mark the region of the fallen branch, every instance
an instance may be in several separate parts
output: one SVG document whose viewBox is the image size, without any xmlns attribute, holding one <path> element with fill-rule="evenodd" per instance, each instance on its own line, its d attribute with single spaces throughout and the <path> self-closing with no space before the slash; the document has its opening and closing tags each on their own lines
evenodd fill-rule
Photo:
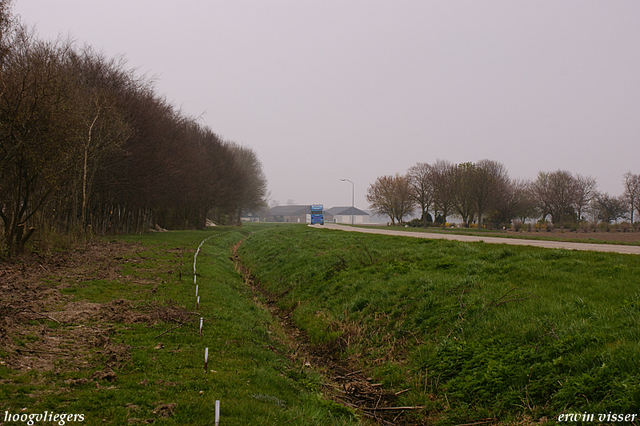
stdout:
<svg viewBox="0 0 640 426">
<path fill-rule="evenodd" d="M 15 349 L 16 352 L 21 353 L 33 353 L 46 354 L 55 355 L 59 355 L 63 352 L 42 351 L 40 350 Z"/>
<path fill-rule="evenodd" d="M 281 424 L 286 424 L 303 416 L 304 414 L 305 413 L 298 415 L 298 416 L 288 420 Z"/>
<path fill-rule="evenodd" d="M 163 335 L 168 333 L 174 330 L 182 327 L 183 325 L 184 324 L 180 324 L 176 326 L 163 332 L 153 338 L 156 339 L 159 337 L 163 336 Z"/>
<path fill-rule="evenodd" d="M 426 407 L 422 406 L 407 406 L 403 407 L 379 407 L 375 408 L 359 407 L 364 410 L 375 411 L 388 411 L 409 410 L 416 410 L 423 409 Z"/>
<path fill-rule="evenodd" d="M 455 426 L 472 426 L 477 425 L 490 423 L 494 421 L 496 419 L 491 419 L 489 420 L 478 422 L 463 424 L 459 424 Z"/>
<path fill-rule="evenodd" d="M 56 322 L 56 323 L 60 324 L 60 321 L 48 315 L 42 313 L 36 312 L 31 309 L 27 309 L 22 311 L 23 312 L 29 312 L 49 319 Z"/>
<path fill-rule="evenodd" d="M 537 298 L 541 296 L 531 294 L 531 295 L 520 298 L 508 299 L 495 304 L 494 307 L 510 302 L 517 301 L 525 300 L 531 298 Z"/>
<path fill-rule="evenodd" d="M 422 343 L 416 336 L 412 331 L 408 330 L 398 330 L 401 332 L 411 334 L 416 341 L 417 345 L 418 344 Z"/>
</svg>

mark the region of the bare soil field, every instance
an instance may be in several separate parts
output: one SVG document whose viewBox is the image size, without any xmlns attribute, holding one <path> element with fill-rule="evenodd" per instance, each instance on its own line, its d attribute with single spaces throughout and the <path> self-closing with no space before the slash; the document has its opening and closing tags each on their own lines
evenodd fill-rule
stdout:
<svg viewBox="0 0 640 426">
<path fill-rule="evenodd" d="M 317 225 L 310 225 L 316 228 L 332 229 L 353 232 L 372 233 L 416 238 L 453 240 L 465 242 L 482 242 L 494 244 L 522 245 L 546 248 L 608 252 L 613 252 L 629 254 L 640 254 L 640 245 L 627 243 L 638 241 L 639 233 L 625 233 L 621 232 L 601 233 L 559 232 L 521 232 L 517 233 L 512 231 L 480 232 L 470 230 L 466 232 L 459 230 L 444 230 L 422 231 L 422 230 L 393 227 L 355 227 L 329 223 L 323 226 Z"/>
<path fill-rule="evenodd" d="M 33 370 L 54 372 L 90 370 L 100 365 L 105 367 L 93 375 L 92 380 L 115 380 L 114 368 L 118 368 L 130 361 L 129 347 L 111 342 L 110 337 L 114 332 L 111 326 L 114 322 L 125 323 L 152 323 L 157 320 L 184 319 L 187 314 L 174 307 L 149 304 L 134 306 L 132 302 L 120 299 L 105 303 L 71 302 L 72 297 L 60 291 L 85 281 L 99 279 L 133 281 L 135 277 L 122 275 L 123 266 L 128 262 L 139 262 L 143 260 L 133 257 L 126 260 L 123 256 L 141 249 L 137 245 L 114 242 L 90 243 L 80 250 L 43 256 L 25 256 L 12 262 L 0 262 L 0 346 L 5 354 L 3 364 L 12 369 L 22 371 Z M 155 291 L 153 283 L 148 281 L 149 292 Z M 107 359 L 106 364 L 98 359 Z"/>
<path fill-rule="evenodd" d="M 640 242 L 640 232 L 592 232 L 570 231 L 556 231 L 548 232 L 544 231 L 534 232 L 522 232 L 506 231 L 506 235 L 515 235 L 523 237 L 546 237 L 562 239 L 600 240 L 610 242 Z"/>
</svg>

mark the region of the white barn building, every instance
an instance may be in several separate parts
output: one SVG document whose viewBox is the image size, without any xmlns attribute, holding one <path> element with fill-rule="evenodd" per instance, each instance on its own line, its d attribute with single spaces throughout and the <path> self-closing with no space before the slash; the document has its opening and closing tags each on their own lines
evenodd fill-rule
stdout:
<svg viewBox="0 0 640 426">
<path fill-rule="evenodd" d="M 366 224 L 370 223 L 370 214 L 354 207 L 334 207 L 325 211 L 327 213 L 333 216 L 333 223 L 352 224 Z"/>
</svg>

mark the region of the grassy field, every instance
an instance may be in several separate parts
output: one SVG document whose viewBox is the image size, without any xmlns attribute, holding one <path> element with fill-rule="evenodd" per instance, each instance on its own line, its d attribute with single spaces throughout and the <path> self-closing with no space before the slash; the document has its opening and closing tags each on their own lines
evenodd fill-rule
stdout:
<svg viewBox="0 0 640 426">
<path fill-rule="evenodd" d="M 393 424 L 554 424 L 561 413 L 632 414 L 640 411 L 640 294 L 638 287 L 640 260 L 638 256 L 344 233 L 300 225 L 252 226 L 203 232 L 176 232 L 120 237 L 110 242 L 20 264 L 6 265 L 2 268 L 0 342 L 0 425 L 19 424 L 4 420 L 6 414 L 66 413 L 83 414 L 83 424 L 212 425 L 215 400 L 221 401 L 221 425 L 366 425 L 371 412 L 351 408 L 374 395 L 374 406 L 391 410 L 384 419 Z M 253 287 L 246 284 L 232 258 L 235 246 L 242 262 L 254 275 Z M 192 256 L 205 237 L 197 262 L 197 281 L 201 302 L 197 310 Z M 204 371 L 204 348 L 209 348 L 208 369 Z M 204 319 L 203 336 L 198 333 L 200 317 Z M 291 324 L 304 331 L 298 336 Z"/>
<path fill-rule="evenodd" d="M 360 425 L 360 421 L 353 411 L 323 397 L 323 377 L 296 360 L 278 321 L 274 321 L 268 311 L 257 304 L 230 257 L 232 247 L 250 231 L 246 229 L 218 229 L 208 232 L 172 232 L 123 237 L 111 243 L 123 250 L 54 270 L 55 265 L 43 263 L 40 269 L 53 272 L 27 287 L 1 307 L 12 325 L 0 330 L 0 425 L 27 424 L 5 420 L 5 415 L 29 415 L 47 412 L 82 414 L 86 425 L 114 424 L 213 425 L 215 400 L 221 401 L 221 425 Z M 192 271 L 194 252 L 203 239 L 209 237 L 199 253 L 197 264 L 197 282 L 201 301 L 197 311 Z M 204 349 L 208 348 L 208 369 L 204 370 Z M 27 294 L 41 295 L 29 306 Z M 203 333 L 199 334 L 199 319 L 204 318 Z M 23 285 L 17 279 L 12 285 Z"/>
<path fill-rule="evenodd" d="M 444 228 L 434 226 L 427 228 L 416 227 L 369 225 L 356 225 L 356 227 L 394 229 L 411 232 L 426 233 L 436 233 L 477 236 L 521 239 L 551 241 L 577 242 L 581 243 L 602 244 L 640 245 L 640 233 L 636 232 L 588 232 L 564 230 L 555 230 L 551 233 L 544 230 L 524 232 L 524 231 L 517 232 L 510 230 L 502 230 L 504 231 L 482 229 L 466 228 Z"/>
<path fill-rule="evenodd" d="M 485 422 L 525 423 L 554 422 L 561 413 L 637 413 L 640 409 L 640 293 L 638 287 L 640 256 L 626 255 L 356 234 L 293 225 L 255 230 L 241 245 L 238 253 L 265 290 L 318 347 L 332 348 L 343 361 L 364 369 L 386 388 L 400 393 L 395 405 L 425 408 L 403 411 L 398 420 L 407 424 L 459 424 Z"/>
</svg>

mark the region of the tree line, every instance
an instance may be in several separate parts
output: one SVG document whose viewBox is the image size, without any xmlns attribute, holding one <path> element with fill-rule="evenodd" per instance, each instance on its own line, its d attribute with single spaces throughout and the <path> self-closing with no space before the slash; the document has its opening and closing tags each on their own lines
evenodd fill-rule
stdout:
<svg viewBox="0 0 640 426">
<path fill-rule="evenodd" d="M 101 234 L 145 231 L 156 225 L 166 228 L 203 228 L 207 218 L 220 223 L 239 223 L 241 212 L 246 209 L 256 209 L 264 204 L 267 184 L 260 161 L 252 150 L 221 138 L 195 118 L 186 116 L 154 91 L 153 82 L 127 69 L 122 59 L 106 57 L 89 46 L 78 48 L 74 42 L 61 40 L 49 41 L 40 40 L 11 14 L 11 0 L 0 0 L 0 216 L 4 234 L 4 251 L 19 252 L 34 231 L 97 233 Z"/>
<path fill-rule="evenodd" d="M 536 219 L 543 223 L 549 223 L 563 228 L 569 224 L 605 222 L 611 223 L 621 219 L 629 219 L 633 225 L 636 211 L 640 215 L 640 176 L 629 172 L 624 175 L 624 193 L 619 196 L 598 192 L 595 178 L 559 170 L 552 172 L 539 172 L 535 180 L 511 179 L 504 165 L 496 161 L 484 159 L 476 163 L 468 162 L 457 164 L 438 159 L 434 164 L 419 163 L 409 168 L 406 174 L 381 176 L 368 188 L 366 198 L 372 210 L 379 215 L 389 217 L 392 224 L 403 223 L 405 218 L 417 211 L 420 215 L 421 224 L 425 227 L 434 222 L 444 225 L 449 216 L 461 217 L 464 228 L 474 224 L 482 226 L 489 224 L 500 227 Z"/>
</svg>

